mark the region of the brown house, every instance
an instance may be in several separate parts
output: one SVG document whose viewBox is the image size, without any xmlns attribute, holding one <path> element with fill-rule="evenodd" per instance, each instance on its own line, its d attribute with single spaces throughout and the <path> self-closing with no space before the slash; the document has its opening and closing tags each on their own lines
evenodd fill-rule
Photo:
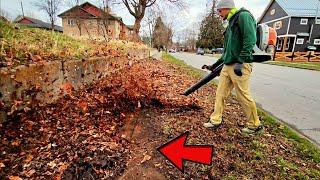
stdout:
<svg viewBox="0 0 320 180">
<path fill-rule="evenodd" d="M 98 40 L 111 39 L 122 39 L 131 40 L 133 31 L 132 29 L 124 24 L 121 17 L 116 16 L 110 9 L 103 10 L 99 8 L 88 2 L 86 2 L 81 5 L 78 5 L 58 15 L 58 17 L 62 18 L 62 22 L 63 30 L 64 34 L 75 37 L 81 38 Z"/>
<path fill-rule="evenodd" d="M 51 30 L 51 24 L 49 23 L 44 22 L 38 19 L 32 18 L 25 16 L 21 16 L 21 15 L 17 17 L 14 21 L 14 23 L 20 24 L 22 25 L 26 25 L 32 27 L 40 28 L 44 29 Z M 54 31 L 61 32 L 62 32 L 62 27 L 60 26 L 55 25 L 54 27 Z"/>
</svg>

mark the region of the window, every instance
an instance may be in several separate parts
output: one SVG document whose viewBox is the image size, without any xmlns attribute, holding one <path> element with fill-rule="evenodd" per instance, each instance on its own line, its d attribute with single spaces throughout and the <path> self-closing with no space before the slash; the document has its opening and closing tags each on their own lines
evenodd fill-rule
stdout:
<svg viewBox="0 0 320 180">
<path fill-rule="evenodd" d="M 278 39 L 277 50 L 281 50 L 282 49 L 283 39 Z"/>
<path fill-rule="evenodd" d="M 93 26 L 93 20 L 89 20 L 89 26 Z"/>
<path fill-rule="evenodd" d="M 275 9 L 273 9 L 270 11 L 270 15 L 274 15 L 275 13 Z"/>
<path fill-rule="evenodd" d="M 75 26 L 75 20 L 73 19 L 68 19 L 67 24 L 68 22 L 68 25 L 72 27 L 73 26 Z"/>
<path fill-rule="evenodd" d="M 320 18 L 317 18 L 316 20 L 316 24 L 320 24 Z"/>
<path fill-rule="evenodd" d="M 304 43 L 304 39 L 302 38 L 298 38 L 296 44 L 303 44 Z"/>
<path fill-rule="evenodd" d="M 320 39 L 314 39 L 314 45 L 320 45 Z"/>
<path fill-rule="evenodd" d="M 278 21 L 274 23 L 274 28 L 277 30 L 282 28 L 282 21 Z"/>
<path fill-rule="evenodd" d="M 307 25 L 308 23 L 308 19 L 301 19 L 301 20 L 300 24 L 303 25 Z"/>
<path fill-rule="evenodd" d="M 286 45 L 285 50 L 289 50 L 290 44 L 291 37 L 290 39 L 290 36 L 287 40 L 287 41 Z"/>
</svg>

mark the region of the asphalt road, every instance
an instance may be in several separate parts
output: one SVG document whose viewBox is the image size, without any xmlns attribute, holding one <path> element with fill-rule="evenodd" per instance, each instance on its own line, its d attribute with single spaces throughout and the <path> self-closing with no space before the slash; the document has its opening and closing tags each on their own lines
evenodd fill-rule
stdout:
<svg viewBox="0 0 320 180">
<path fill-rule="evenodd" d="M 267 111 L 273 115 L 309 138 L 319 145 L 320 145 L 320 72 L 316 71 L 299 69 L 279 66 L 255 63 L 254 66 L 250 84 L 252 95 L 258 106 Z M 179 59 L 183 60 L 188 64 L 194 67 L 201 69 L 203 64 L 211 64 L 215 62 L 216 58 L 208 56 L 204 56 L 187 53 L 174 53 L 172 55 Z"/>
</svg>

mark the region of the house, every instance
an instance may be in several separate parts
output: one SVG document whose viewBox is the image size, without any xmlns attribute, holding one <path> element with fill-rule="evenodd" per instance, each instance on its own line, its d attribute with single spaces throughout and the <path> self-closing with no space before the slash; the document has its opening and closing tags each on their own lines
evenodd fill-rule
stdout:
<svg viewBox="0 0 320 180">
<path fill-rule="evenodd" d="M 88 2 L 83 3 L 83 4 L 75 6 L 57 16 L 63 19 L 62 20 L 63 32 L 69 36 L 93 39 L 100 40 L 107 38 L 116 39 L 123 39 L 130 40 L 133 33 L 133 29 L 129 26 L 125 25 L 122 20 L 122 18 L 113 13 L 110 8 L 104 10 L 99 8 Z"/>
<path fill-rule="evenodd" d="M 122 34 L 120 35 L 120 39 L 131 39 L 135 38 L 133 37 L 134 29 L 133 31 L 134 27 L 133 25 L 125 25 L 123 22 L 122 25 L 123 27 L 121 32 Z"/>
<path fill-rule="evenodd" d="M 21 15 L 17 17 L 13 22 L 21 25 L 25 25 L 33 27 L 35 27 L 44 29 L 51 30 L 51 24 L 49 23 L 47 23 L 37 19 L 25 16 L 21 16 Z M 62 32 L 62 27 L 60 26 L 55 25 L 54 28 L 54 30 L 58 32 Z"/>
<path fill-rule="evenodd" d="M 319 0 L 307 0 L 303 1 L 299 0 L 271 0 L 261 16 L 258 20 L 258 23 L 265 23 L 270 27 L 274 27 L 276 30 L 278 35 L 277 40 L 277 46 L 276 48 L 277 52 L 305 52 L 310 50 L 315 51 L 320 51 L 320 4 Z"/>
</svg>

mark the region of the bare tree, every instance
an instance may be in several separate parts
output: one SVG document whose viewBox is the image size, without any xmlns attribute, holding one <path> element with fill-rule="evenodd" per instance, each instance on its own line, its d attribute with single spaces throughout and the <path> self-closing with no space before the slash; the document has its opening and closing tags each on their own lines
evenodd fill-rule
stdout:
<svg viewBox="0 0 320 180">
<path fill-rule="evenodd" d="M 9 20 L 10 18 L 10 14 L 6 11 L 2 9 L 0 9 L 0 16 L 6 18 L 6 20 Z"/>
<path fill-rule="evenodd" d="M 102 31 L 104 39 L 107 41 L 110 39 L 110 35 L 115 32 L 112 32 L 110 27 L 109 29 L 110 23 L 109 25 L 109 20 L 111 17 L 111 15 L 110 0 L 100 0 L 102 1 L 100 9 L 101 9 L 105 12 L 102 14 L 100 22 L 98 22 L 98 25 Z"/>
<path fill-rule="evenodd" d="M 67 6 L 72 7 L 79 5 L 84 2 L 82 1 L 84 0 L 67 0 L 66 3 Z"/>
<path fill-rule="evenodd" d="M 70 15 L 75 21 L 75 23 L 77 27 L 79 32 L 79 36 L 82 36 L 82 32 L 83 20 L 80 16 L 81 9 L 80 9 L 81 7 L 79 6 L 82 1 L 83 0 L 69 0 L 65 3 L 70 7 L 72 8 L 75 7 L 76 9 L 76 14 L 72 14 Z"/>
<path fill-rule="evenodd" d="M 198 30 L 198 26 L 200 26 L 196 23 L 193 23 L 191 26 L 184 29 L 177 33 L 178 37 L 178 41 L 180 45 L 184 46 L 185 50 L 192 51 L 195 49 L 197 40 Z"/>
<path fill-rule="evenodd" d="M 146 12 L 146 16 L 142 22 L 143 29 L 147 29 L 147 31 L 145 33 L 146 35 L 149 39 L 149 44 L 152 48 L 153 47 L 153 43 L 152 45 L 153 39 L 153 34 L 156 23 L 156 21 L 157 17 L 161 16 L 161 13 L 158 8 L 148 8 Z"/>
<path fill-rule="evenodd" d="M 34 18 L 36 18 L 37 17 L 35 13 L 31 11 L 28 11 L 25 13 L 27 17 Z"/>
<path fill-rule="evenodd" d="M 59 10 L 60 6 L 62 2 L 62 0 L 41 0 L 34 3 L 34 5 L 41 11 L 42 11 L 46 12 L 49 17 L 49 18 L 51 25 L 51 29 L 53 30 L 55 25 L 57 14 Z"/>
<path fill-rule="evenodd" d="M 157 1 L 161 2 L 162 3 L 172 3 L 179 7 L 183 7 L 183 0 L 119 0 L 117 0 L 122 2 L 128 10 L 131 15 L 135 18 L 135 24 L 134 22 L 133 32 L 134 30 L 136 40 L 140 39 L 139 38 L 138 36 L 141 25 L 141 22 L 143 18 L 145 15 L 146 9 L 147 9 L 156 4 Z"/>
</svg>

